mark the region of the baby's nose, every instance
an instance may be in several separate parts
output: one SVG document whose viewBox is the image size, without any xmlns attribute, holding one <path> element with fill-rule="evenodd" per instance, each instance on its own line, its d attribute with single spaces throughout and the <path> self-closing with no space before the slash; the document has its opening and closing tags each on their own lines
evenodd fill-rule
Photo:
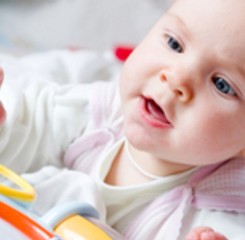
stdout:
<svg viewBox="0 0 245 240">
<path fill-rule="evenodd" d="M 182 76 L 181 77 L 177 76 L 172 76 L 170 73 L 168 76 L 163 73 L 160 80 L 165 81 L 168 83 L 169 87 L 173 93 L 177 96 L 179 100 L 183 102 L 187 102 L 191 99 L 193 95 L 191 86 L 187 79 Z"/>
</svg>

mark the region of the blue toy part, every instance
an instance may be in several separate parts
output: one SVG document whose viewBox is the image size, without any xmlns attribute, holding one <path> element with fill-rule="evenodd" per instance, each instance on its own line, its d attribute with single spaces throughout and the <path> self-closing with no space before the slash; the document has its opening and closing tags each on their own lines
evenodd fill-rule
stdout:
<svg viewBox="0 0 245 240">
<path fill-rule="evenodd" d="M 45 222 L 49 227 L 53 228 L 59 224 L 62 221 L 68 217 L 72 215 L 78 215 L 76 214 L 86 217 L 99 218 L 99 214 L 97 210 L 93 207 L 90 205 L 86 203 L 82 203 L 77 201 L 72 201 L 74 202 L 70 202 L 62 204 L 52 209 L 42 217 L 43 222 Z"/>
</svg>

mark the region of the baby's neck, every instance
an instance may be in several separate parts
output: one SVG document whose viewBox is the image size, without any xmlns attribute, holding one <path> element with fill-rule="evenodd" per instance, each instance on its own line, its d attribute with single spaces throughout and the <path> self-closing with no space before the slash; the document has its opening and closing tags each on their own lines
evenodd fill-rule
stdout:
<svg viewBox="0 0 245 240">
<path fill-rule="evenodd" d="M 162 159 L 158 159 L 154 158 L 146 152 L 140 151 L 136 149 L 131 146 L 127 146 L 124 144 L 118 153 L 113 161 L 111 168 L 105 180 L 105 182 L 111 185 L 118 186 L 127 186 L 141 184 L 151 181 L 154 179 L 175 174 L 186 171 L 191 167 L 171 163 Z"/>
</svg>

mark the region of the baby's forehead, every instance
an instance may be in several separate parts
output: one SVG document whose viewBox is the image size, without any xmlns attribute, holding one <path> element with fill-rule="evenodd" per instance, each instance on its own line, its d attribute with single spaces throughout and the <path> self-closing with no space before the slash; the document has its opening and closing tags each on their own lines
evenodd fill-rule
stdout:
<svg viewBox="0 0 245 240">
<path fill-rule="evenodd" d="M 245 0 L 176 0 L 171 8 L 167 12 L 168 15 L 176 16 L 181 24 L 186 27 L 189 32 L 193 34 L 198 38 L 206 37 L 205 41 L 209 40 L 219 44 L 222 48 L 223 44 L 235 51 L 233 55 L 245 54 L 245 14 L 244 16 L 245 8 Z"/>
<path fill-rule="evenodd" d="M 223 18 L 223 22 L 230 21 L 235 21 L 244 22 L 245 1 L 243 0 L 173 0 L 172 3 L 172 7 L 169 9 L 173 8 L 184 14 L 189 13 L 187 12 L 192 13 L 192 16 L 195 16 L 202 20 L 203 24 L 204 23 L 210 18 L 208 17 L 215 16 L 218 18 Z M 207 17 L 208 18 L 203 18 L 203 17 Z"/>
</svg>

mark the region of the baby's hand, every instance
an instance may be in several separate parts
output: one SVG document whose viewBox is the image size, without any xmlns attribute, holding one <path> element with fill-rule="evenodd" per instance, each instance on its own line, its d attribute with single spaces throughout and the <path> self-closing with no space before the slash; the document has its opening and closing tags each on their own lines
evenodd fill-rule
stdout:
<svg viewBox="0 0 245 240">
<path fill-rule="evenodd" d="M 188 235 L 185 240 L 229 240 L 221 234 L 220 234 L 216 232 L 212 229 L 208 227 L 198 227 L 194 229 L 188 234 Z"/>
</svg>

